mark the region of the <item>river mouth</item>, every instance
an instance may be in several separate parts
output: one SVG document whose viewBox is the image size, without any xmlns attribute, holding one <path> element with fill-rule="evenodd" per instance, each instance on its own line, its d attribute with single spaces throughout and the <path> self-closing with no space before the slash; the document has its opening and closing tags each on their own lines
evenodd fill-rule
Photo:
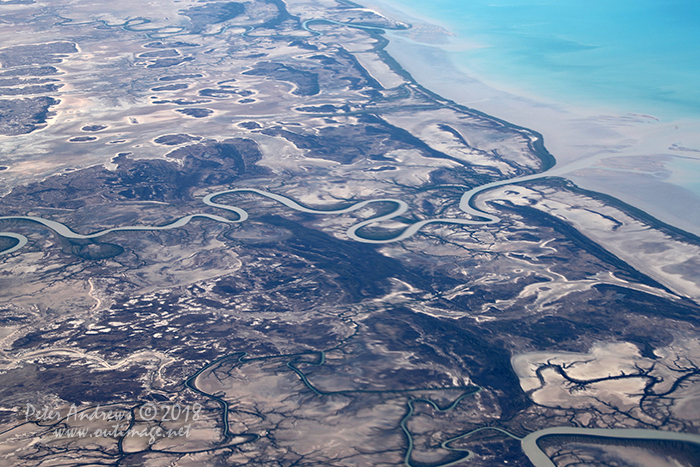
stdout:
<svg viewBox="0 0 700 467">
<path fill-rule="evenodd" d="M 601 436 L 571 435 L 548 435 L 540 438 L 537 443 L 540 448 L 558 464 L 565 464 L 576 459 L 580 462 L 608 462 L 615 465 L 626 466 L 672 467 L 678 465 L 684 465 L 695 466 L 700 465 L 700 444 L 680 441 L 625 438 L 613 439 Z"/>
<path fill-rule="evenodd" d="M 582 460 L 588 457 L 597 462 L 603 459 L 612 463 L 605 465 L 618 465 L 622 467 L 672 467 L 680 465 L 700 466 L 700 435 L 656 430 L 632 429 L 595 429 L 564 427 L 553 427 L 531 433 L 522 439 L 522 448 L 533 464 L 538 467 L 555 467 L 559 465 L 571 465 L 565 461 L 575 455 Z"/>
</svg>

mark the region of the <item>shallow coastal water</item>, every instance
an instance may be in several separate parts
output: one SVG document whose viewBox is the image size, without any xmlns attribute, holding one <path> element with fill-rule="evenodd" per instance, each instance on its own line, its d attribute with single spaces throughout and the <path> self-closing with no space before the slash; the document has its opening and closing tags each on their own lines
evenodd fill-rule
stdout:
<svg viewBox="0 0 700 467">
<path fill-rule="evenodd" d="M 429 3 L 416 0 L 389 0 L 389 5 L 443 26 L 456 35 L 443 48 L 448 51 L 457 66 L 465 68 L 469 74 L 498 88 L 513 92 L 585 107 L 604 107 L 622 109 L 629 112 L 648 113 L 663 119 L 675 119 L 683 117 L 700 117 L 700 89 L 697 85 L 697 78 L 700 74 L 700 29 L 697 25 L 700 20 L 700 4 L 693 2 L 657 0 L 580 1 L 572 0 L 543 1 L 521 0 L 500 0 L 496 2 L 481 0 L 437 0 Z"/>
<path fill-rule="evenodd" d="M 429 5 L 415 0 L 371 0 L 363 4 L 412 25 L 410 30 L 386 33 L 390 41 L 386 49 L 420 84 L 450 100 L 543 134 L 546 147 L 556 158 L 558 172 L 583 188 L 609 194 L 665 222 L 700 236 L 700 186 L 677 175 L 679 164 L 686 171 L 700 171 L 700 89 L 694 84 L 700 72 L 700 49 L 694 46 L 700 38 L 700 29 L 694 27 L 700 15 L 700 6 L 656 0 L 609 2 L 587 2 L 584 9 L 579 2 L 534 2 L 522 0 L 504 0 L 499 2 L 440 0 Z M 626 157 L 625 169 L 613 168 L 607 161 Z M 648 158 L 654 158 L 662 169 L 647 171 Z M 580 161 L 591 161 L 588 169 Z M 680 208 L 669 210 L 669 202 Z"/>
</svg>

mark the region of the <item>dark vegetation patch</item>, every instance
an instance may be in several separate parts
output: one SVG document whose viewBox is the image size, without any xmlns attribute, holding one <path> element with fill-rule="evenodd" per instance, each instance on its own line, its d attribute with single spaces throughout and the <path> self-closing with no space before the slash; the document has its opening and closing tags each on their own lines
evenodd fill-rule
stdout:
<svg viewBox="0 0 700 467">
<path fill-rule="evenodd" d="M 249 96 L 254 94 L 254 92 L 249 90 L 244 90 L 238 89 L 233 86 L 222 86 L 219 88 L 213 89 L 209 88 L 203 89 L 198 92 L 201 96 L 220 98 L 225 98 L 233 96 L 239 96 L 244 97 Z"/>
<path fill-rule="evenodd" d="M 482 327 L 474 325 L 472 321 L 466 322 L 460 321 L 456 322 L 446 321 L 401 307 L 396 307 L 391 313 L 394 318 L 410 322 L 422 337 L 422 341 L 433 344 L 447 355 L 458 355 L 462 357 L 462 363 L 467 373 L 475 384 L 492 389 L 499 397 L 499 403 L 503 411 L 502 420 L 507 420 L 531 404 L 519 385 L 519 379 L 513 370 L 510 361 L 511 356 L 499 340 L 492 340 L 491 333 L 485 333 Z M 392 351 L 391 345 L 387 348 Z"/>
<path fill-rule="evenodd" d="M 290 47 L 291 46 L 302 48 L 308 50 L 314 50 L 314 51 L 318 50 L 318 47 L 314 45 L 308 43 L 302 40 L 295 40 L 289 43 Z"/>
<path fill-rule="evenodd" d="M 695 326 L 700 326 L 700 306 L 688 299 L 677 302 L 672 301 L 636 290 L 624 288 L 608 284 L 600 284 L 595 286 L 595 289 L 602 292 L 609 291 L 613 291 L 618 300 L 614 305 L 614 313 L 620 313 L 627 310 L 630 313 L 665 319 L 670 319 L 692 323 Z M 654 330 L 660 334 L 664 334 L 663 330 Z M 618 304 L 623 302 L 624 306 Z M 649 342 L 653 341 L 650 337 Z"/>
<path fill-rule="evenodd" d="M 10 167 L 4 166 L 0 166 L 0 171 L 3 171 L 8 169 Z"/>
<path fill-rule="evenodd" d="M 19 240 L 11 237 L 1 236 L 0 237 L 0 252 L 2 252 L 14 247 L 19 243 Z"/>
<path fill-rule="evenodd" d="M 669 345 L 674 339 L 672 331 L 668 331 L 662 324 L 664 320 L 673 319 L 697 326 L 700 321 L 697 305 L 686 303 L 676 303 L 643 293 L 608 285 L 595 287 L 591 290 L 567 296 L 566 305 L 558 308 L 551 306 L 549 313 L 557 313 L 546 316 L 513 310 L 507 316 L 500 316 L 498 320 L 482 324 L 486 335 L 495 335 L 507 342 L 510 336 L 527 339 L 532 349 L 554 351 L 587 352 L 592 341 L 619 342 L 630 342 L 636 344 L 642 355 L 651 359 L 657 359 L 654 350 Z"/>
<path fill-rule="evenodd" d="M 312 59 L 317 60 L 321 62 L 321 64 L 326 65 L 335 65 L 339 62 L 335 59 L 326 55 L 315 55 L 308 58 Z"/>
<path fill-rule="evenodd" d="M 57 91 L 64 84 L 47 84 L 43 85 L 32 85 L 19 88 L 12 88 L 0 89 L 0 95 L 6 95 L 10 96 L 19 95 L 25 95 L 36 94 L 51 93 Z"/>
<path fill-rule="evenodd" d="M 194 118 L 203 118 L 207 117 L 213 113 L 213 111 L 209 109 L 201 108 L 187 108 L 185 109 L 176 109 L 177 112 L 181 113 Z"/>
<path fill-rule="evenodd" d="M 207 103 L 212 101 L 208 99 L 191 100 L 180 98 L 176 99 L 172 99 L 160 100 L 152 101 L 153 104 L 166 104 L 187 105 L 193 105 Z"/>
<path fill-rule="evenodd" d="M 251 121 L 247 121 L 249 122 L 242 122 L 238 123 L 238 127 L 239 126 L 246 129 L 254 129 L 263 128 L 257 122 Z"/>
<path fill-rule="evenodd" d="M 178 145 L 190 142 L 195 141 L 201 140 L 202 138 L 198 136 L 194 136 L 186 134 L 171 134 L 167 135 L 163 135 L 155 139 L 154 142 L 158 144 L 167 145 Z"/>
<path fill-rule="evenodd" d="M 29 317 L 25 316 L 4 316 L 4 312 L 9 310 L 2 310 L 0 313 L 0 325 L 6 326 L 10 326 L 14 325 L 27 323 L 29 321 Z"/>
<path fill-rule="evenodd" d="M 467 464 L 471 463 L 482 466 L 495 465 L 499 465 L 531 466 L 532 464 L 526 455 L 522 448 L 521 442 L 506 435 L 495 431 L 487 430 L 454 441 L 449 444 L 450 448 L 457 449 L 464 449 L 469 451 L 474 455 L 469 460 Z M 413 460 L 410 465 L 420 467 Z M 447 463 L 441 459 L 441 465 Z"/>
<path fill-rule="evenodd" d="M 176 48 L 199 47 L 201 44 L 182 42 L 183 41 L 165 42 L 157 41 L 153 42 L 144 45 L 143 48 L 155 48 L 157 49 Z"/>
<path fill-rule="evenodd" d="M 45 44 L 12 46 L 6 48 L 0 49 L 0 63 L 3 69 L 17 66 L 38 65 L 52 63 L 60 63 L 66 54 L 77 53 L 78 51 L 75 44 L 71 42 L 54 42 Z"/>
<path fill-rule="evenodd" d="M 72 365 L 75 361 L 69 360 L 48 359 L 43 365 L 27 364 L 21 368 L 8 370 L 6 377 L 0 380 L 0 396 L 4 400 L 26 400 L 27 394 L 54 395 L 70 403 L 81 404 L 89 403 L 91 404 L 108 403 L 120 398 L 135 399 L 142 393 L 142 387 L 140 381 L 144 376 L 147 370 L 139 366 L 135 365 L 116 371 L 93 372 L 85 369 L 84 364 L 80 367 Z M 98 339 L 104 338 L 104 347 L 110 347 L 113 337 L 105 334 L 94 336 Z M 120 336 L 124 340 L 127 336 Z"/>
<path fill-rule="evenodd" d="M 269 225 L 262 225 L 256 222 L 251 222 L 244 225 L 240 225 L 236 228 L 229 228 L 222 236 L 237 243 L 255 244 L 266 243 L 276 243 L 290 237 L 292 233 L 285 229 L 273 227 Z"/>
<path fill-rule="evenodd" d="M 20 69 L 8 70 L 0 72 L 0 77 L 7 76 L 40 76 L 53 75 L 58 73 L 57 67 L 49 66 L 45 66 L 41 67 L 21 68 Z"/>
<path fill-rule="evenodd" d="M 306 71 L 299 70 L 281 63 L 269 62 L 260 62 L 251 70 L 244 72 L 245 75 L 255 75 L 267 77 L 282 81 L 290 82 L 297 87 L 291 93 L 300 96 L 309 96 L 318 94 L 320 90 L 317 74 Z"/>
<path fill-rule="evenodd" d="M 180 14 L 189 18 L 192 25 L 191 32 L 196 34 L 201 32 L 208 25 L 222 23 L 237 17 L 245 11 L 245 7 L 242 3 L 228 2 L 226 3 L 208 3 L 204 5 L 189 8 L 185 10 L 180 10 Z"/>
<path fill-rule="evenodd" d="M 185 159 L 189 157 L 194 157 L 198 159 L 209 159 L 221 161 L 227 160 L 232 161 L 232 165 L 238 173 L 245 170 L 245 163 L 238 150 L 235 144 L 225 142 L 217 143 L 206 143 L 194 144 L 175 149 L 168 153 L 166 157 L 177 159 Z M 181 135 L 172 135 L 176 137 Z"/>
<path fill-rule="evenodd" d="M 375 156 L 379 157 L 393 150 L 402 149 L 421 149 L 427 157 L 449 158 L 450 157 L 430 148 L 424 142 L 420 145 L 415 144 L 415 137 L 407 137 L 406 132 L 387 124 L 380 119 L 373 116 L 365 115 L 360 117 L 360 122 L 356 125 L 345 125 L 337 127 L 323 127 L 315 129 L 315 134 L 305 134 L 293 132 L 279 127 L 275 127 L 263 130 L 263 134 L 283 137 L 301 149 L 309 149 L 313 157 L 349 164 L 365 158 L 372 160 Z"/>
<path fill-rule="evenodd" d="M 111 258 L 119 255 L 124 252 L 124 249 L 119 245 L 108 243 L 102 243 L 94 241 L 88 241 L 70 240 L 70 246 L 66 251 L 83 259 L 96 261 Z"/>
<path fill-rule="evenodd" d="M 318 106 L 313 106 L 297 107 L 295 110 L 303 112 L 318 113 L 335 113 L 341 110 L 348 112 L 351 110 L 349 105 L 337 106 L 330 104 L 327 104 Z"/>
<path fill-rule="evenodd" d="M 285 250 L 297 255 L 316 265 L 320 269 L 329 273 L 329 277 L 338 277 L 334 281 L 347 292 L 352 301 L 356 301 L 383 296 L 390 288 L 389 278 L 395 277 L 424 290 L 431 290 L 430 284 L 423 278 L 406 270 L 400 262 L 377 253 L 375 246 L 352 241 L 342 241 L 320 231 L 308 228 L 298 223 L 275 216 L 265 215 L 255 220 L 292 231 L 292 237 L 283 242 Z M 362 261 L 356 260 L 363 257 Z"/>
<path fill-rule="evenodd" d="M 145 52 L 138 55 L 139 58 L 153 58 L 172 57 L 176 57 L 181 55 L 176 49 L 163 49 L 149 52 Z"/>
<path fill-rule="evenodd" d="M 519 231 L 515 231 L 509 238 L 510 241 L 524 241 L 528 242 L 541 243 L 542 239 L 530 233 L 526 232 Z"/>
<path fill-rule="evenodd" d="M 251 312 L 264 312 L 285 313 L 297 309 L 308 309 L 325 302 L 331 297 L 336 300 L 342 299 L 339 285 L 333 280 L 326 281 L 318 271 L 307 271 L 308 264 L 296 258 L 287 256 L 279 250 L 273 248 L 267 251 L 259 249 L 263 242 L 256 242 L 255 246 L 248 244 L 246 249 L 253 249 L 264 258 L 272 252 L 279 254 L 276 266 L 267 270 L 255 266 L 237 271 L 236 275 L 222 278 L 212 290 L 224 302 L 235 297 L 244 298 Z M 266 335 L 294 331 L 287 325 L 269 325 L 265 332 Z M 311 338 L 315 345 L 327 346 L 329 335 L 320 336 L 312 331 Z M 222 303 L 217 300 L 206 300 L 198 299 L 196 303 L 213 308 L 222 308 Z M 287 337 L 297 342 L 298 335 L 287 334 Z M 302 340 L 308 343 L 310 339 L 303 336 Z M 265 290 L 264 295 L 259 292 Z"/>
<path fill-rule="evenodd" d="M 55 115 L 49 111 L 51 106 L 59 105 L 60 101 L 50 97 L 34 97 L 22 99 L 0 99 L 0 135 L 11 136 L 30 133 L 35 130 L 43 127 L 48 117 Z"/>
<path fill-rule="evenodd" d="M 362 377 L 358 378 L 346 387 L 353 390 L 368 391 L 387 389 L 391 391 L 398 391 L 425 388 L 445 388 L 454 386 L 451 376 L 442 371 L 439 367 L 452 369 L 461 364 L 458 359 L 437 353 L 434 347 L 423 342 L 421 331 L 409 321 L 394 318 L 391 311 L 377 311 L 372 315 L 380 319 L 364 320 L 357 333 L 342 349 L 343 355 L 342 360 L 328 360 L 321 366 L 304 366 L 303 371 L 310 381 L 320 383 L 338 378 L 347 379 L 347 367 L 360 367 L 364 369 Z M 401 362 L 397 368 L 379 368 L 387 353 L 399 351 L 415 356 L 411 361 Z M 388 348 L 379 350 L 374 344 L 378 342 L 389 343 Z"/>
<path fill-rule="evenodd" d="M 58 79 L 46 78 L 33 78 L 23 79 L 19 77 L 12 77 L 10 78 L 0 78 L 0 87 L 17 86 L 21 86 L 38 84 L 50 82 L 58 82 Z"/>
<path fill-rule="evenodd" d="M 584 319 L 576 319 L 576 317 L 550 316 L 545 316 L 539 319 L 525 319 L 520 325 L 518 335 L 531 339 L 537 348 L 548 349 L 557 348 L 558 345 L 565 344 L 572 340 L 578 340 L 579 337 L 584 334 L 588 337 L 595 335 L 602 337 L 599 332 L 608 330 L 600 327 L 599 322 L 596 326 L 596 316 L 591 316 L 592 320 Z M 503 327 L 503 328 L 511 333 L 515 331 L 512 327 L 512 323 Z"/>
<path fill-rule="evenodd" d="M 189 79 L 200 78 L 204 76 L 201 74 L 180 74 L 178 75 L 174 75 L 166 76 L 159 78 L 159 81 L 173 81 L 187 79 Z"/>
<path fill-rule="evenodd" d="M 181 163 L 150 159 L 136 160 L 123 153 L 111 161 L 118 166 L 112 172 L 101 166 L 97 166 L 65 173 L 60 177 L 50 177 L 43 181 L 16 187 L 13 191 L 0 199 L 0 211 L 7 215 L 21 215 L 36 206 L 76 209 L 90 205 L 131 200 L 185 203 L 194 202 L 201 206 L 201 200 L 194 200 L 190 194 L 192 190 L 206 186 L 230 184 L 245 176 L 253 178 L 270 175 L 266 168 L 255 165 L 263 157 L 256 143 L 248 139 L 235 138 L 217 142 L 181 147 L 171 152 L 168 157 L 181 159 Z"/>
<path fill-rule="evenodd" d="M 299 17 L 291 15 L 286 9 L 286 5 L 283 0 L 268 0 L 268 3 L 275 5 L 277 9 L 277 14 L 273 18 L 266 21 L 259 26 L 261 28 L 275 29 L 276 28 L 286 21 L 290 22 L 294 22 L 297 30 L 301 28 L 301 22 L 299 21 Z"/>
<path fill-rule="evenodd" d="M 237 102 L 243 104 L 256 102 L 256 99 L 255 99 L 245 98 L 247 99 L 242 99 Z"/>
<path fill-rule="evenodd" d="M 201 96 L 211 97 L 218 98 L 223 98 L 230 97 L 233 95 L 239 95 L 239 90 L 219 89 L 213 89 L 207 88 L 199 91 L 198 94 Z"/>
<path fill-rule="evenodd" d="M 147 68 L 165 68 L 175 66 L 185 62 L 192 61 L 194 60 L 194 57 L 184 57 L 180 58 L 166 58 L 158 59 L 153 63 L 148 65 Z"/>
<path fill-rule="evenodd" d="M 82 127 L 81 130 L 87 132 L 96 132 L 101 131 L 107 128 L 107 126 L 105 125 L 93 124 L 95 125 L 87 125 Z"/>
<path fill-rule="evenodd" d="M 152 90 L 150 91 L 172 91 L 186 89 L 190 86 L 189 85 L 184 83 L 179 83 L 177 84 L 173 84 L 155 87 L 150 89 Z"/>
<path fill-rule="evenodd" d="M 69 139 L 70 142 L 84 142 L 93 141 L 97 140 L 97 137 L 93 136 L 77 136 L 79 137 L 74 137 Z"/>
</svg>

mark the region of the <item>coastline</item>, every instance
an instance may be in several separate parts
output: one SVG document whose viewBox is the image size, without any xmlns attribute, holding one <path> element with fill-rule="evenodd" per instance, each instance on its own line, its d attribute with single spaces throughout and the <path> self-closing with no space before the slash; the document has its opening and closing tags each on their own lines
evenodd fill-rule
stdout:
<svg viewBox="0 0 700 467">
<path fill-rule="evenodd" d="M 463 65 L 456 63 L 449 50 L 453 34 L 442 25 L 432 23 L 399 10 L 401 6 L 390 0 L 368 0 L 361 6 L 377 11 L 386 16 L 413 25 L 410 30 L 385 32 L 388 43 L 384 49 L 416 82 L 440 96 L 477 111 L 542 134 L 545 147 L 555 158 L 557 172 L 583 189 L 603 193 L 644 211 L 663 222 L 700 236 L 700 186 L 677 183 L 680 165 L 692 174 L 697 173 L 696 179 L 700 179 L 700 120 L 686 118 L 664 122 L 651 115 L 622 112 L 618 109 L 600 108 L 580 108 L 564 102 L 553 102 L 534 96 L 519 95 L 499 89 L 470 75 Z M 571 172 L 565 169 L 571 164 Z"/>
</svg>

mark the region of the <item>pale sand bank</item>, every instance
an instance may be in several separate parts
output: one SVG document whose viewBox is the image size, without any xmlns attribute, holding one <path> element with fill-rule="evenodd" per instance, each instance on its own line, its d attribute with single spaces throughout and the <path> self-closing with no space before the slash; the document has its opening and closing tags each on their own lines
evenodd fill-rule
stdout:
<svg viewBox="0 0 700 467">
<path fill-rule="evenodd" d="M 681 158 L 685 166 L 700 174 L 700 120 L 685 119 L 673 121 L 660 121 L 652 115 L 633 114 L 614 109 L 592 108 L 577 108 L 565 102 L 553 102 L 534 96 L 526 96 L 517 89 L 517 82 L 508 90 L 501 90 L 470 75 L 468 68 L 453 62 L 448 51 L 460 47 L 469 47 L 467 38 L 456 41 L 443 26 L 431 24 L 400 11 L 400 2 L 369 0 L 362 5 L 414 26 L 411 30 L 386 32 L 389 43 L 385 50 L 420 84 L 432 91 L 457 103 L 543 134 L 547 149 L 557 160 L 557 172 L 568 177 L 582 188 L 605 193 L 643 210 L 662 221 L 700 236 L 700 187 L 675 185 L 677 177 L 673 177 L 675 158 Z M 620 157 L 633 158 L 655 158 L 661 167 L 653 172 L 628 166 L 623 169 L 610 169 L 607 160 Z M 576 160 L 576 173 L 568 173 L 563 169 Z M 580 170 L 583 161 L 594 170 Z"/>
</svg>

